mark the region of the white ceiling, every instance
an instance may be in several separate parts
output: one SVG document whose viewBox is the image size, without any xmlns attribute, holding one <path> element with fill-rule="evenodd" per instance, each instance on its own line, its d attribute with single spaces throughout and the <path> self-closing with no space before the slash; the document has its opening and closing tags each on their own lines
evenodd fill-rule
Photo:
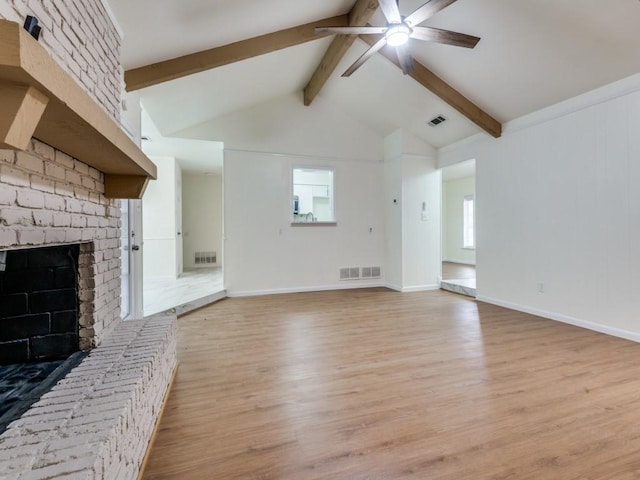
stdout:
<svg viewBox="0 0 640 480">
<path fill-rule="evenodd" d="M 427 25 L 468 33 L 483 38 L 474 50 L 414 41 L 412 47 L 414 57 L 498 120 L 505 122 L 633 74 L 640 72 L 640 34 L 640 2 L 632 0 L 459 0 L 428 21 Z M 123 63 L 126 69 L 348 12 L 355 0 L 324 0 L 320 3 L 288 0 L 109 0 L 125 34 L 123 45 Z M 162 133 L 168 135 L 271 99 L 302 90 L 326 49 L 328 39 L 319 40 L 145 89 L 140 92 L 143 104 Z M 418 84 L 381 56 L 376 55 L 350 78 L 341 78 L 340 73 L 368 47 L 357 40 L 320 94 L 324 100 L 383 136 L 401 127 L 436 147 L 441 147 L 479 132 L 479 128 Z M 406 15 L 425 0 L 400 0 L 401 9 Z M 440 113 L 449 120 L 438 128 L 428 127 L 426 122 Z M 383 24 L 381 16 L 377 13 L 371 23 Z"/>
</svg>

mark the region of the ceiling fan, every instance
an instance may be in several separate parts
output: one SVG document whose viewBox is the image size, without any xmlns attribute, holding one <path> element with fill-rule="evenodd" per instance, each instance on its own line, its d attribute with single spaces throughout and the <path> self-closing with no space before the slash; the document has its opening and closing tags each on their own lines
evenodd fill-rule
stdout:
<svg viewBox="0 0 640 480">
<path fill-rule="evenodd" d="M 469 48 L 474 48 L 481 38 L 456 32 L 418 25 L 456 1 L 457 0 L 430 0 L 405 17 L 401 16 L 398 5 L 399 0 L 379 0 L 379 5 L 387 21 L 387 25 L 383 27 L 369 26 L 335 27 L 315 27 L 315 33 L 325 32 L 350 35 L 377 34 L 384 35 L 347 69 L 342 76 L 347 77 L 352 74 L 367 60 L 386 45 L 395 47 L 400 65 L 404 75 L 412 72 L 414 66 L 408 43 L 410 38 Z"/>
</svg>

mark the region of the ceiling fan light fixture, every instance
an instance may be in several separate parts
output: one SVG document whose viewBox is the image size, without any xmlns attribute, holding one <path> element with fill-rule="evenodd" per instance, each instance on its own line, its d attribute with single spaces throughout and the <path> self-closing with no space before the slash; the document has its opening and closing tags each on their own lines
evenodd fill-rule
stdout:
<svg viewBox="0 0 640 480">
<path fill-rule="evenodd" d="M 405 23 L 400 23 L 398 24 L 390 25 L 385 34 L 385 36 L 388 45 L 396 47 L 406 44 L 408 41 L 412 32 L 411 28 Z"/>
</svg>

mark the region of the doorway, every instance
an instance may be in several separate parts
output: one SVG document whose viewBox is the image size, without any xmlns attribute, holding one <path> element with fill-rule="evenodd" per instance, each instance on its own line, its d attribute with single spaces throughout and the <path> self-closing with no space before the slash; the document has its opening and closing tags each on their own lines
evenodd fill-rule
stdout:
<svg viewBox="0 0 640 480">
<path fill-rule="evenodd" d="M 144 249 L 144 316 L 166 313 L 179 314 L 195 309 L 224 297 L 222 236 L 223 214 L 222 171 L 223 143 L 162 136 L 147 113 L 142 111 L 143 150 L 158 167 L 158 179 L 150 183 L 143 197 Z"/>
<path fill-rule="evenodd" d="M 475 159 L 442 168 L 442 255 L 441 288 L 446 290 L 465 295 L 475 297 L 477 288 L 476 271 L 476 195 Z"/>
</svg>

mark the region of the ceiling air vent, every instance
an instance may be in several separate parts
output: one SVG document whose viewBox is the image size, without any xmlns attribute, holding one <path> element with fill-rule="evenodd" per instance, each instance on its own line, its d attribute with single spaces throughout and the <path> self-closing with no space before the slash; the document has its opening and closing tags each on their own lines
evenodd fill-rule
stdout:
<svg viewBox="0 0 640 480">
<path fill-rule="evenodd" d="M 441 115 L 438 115 L 438 116 L 429 121 L 428 124 L 429 125 L 433 127 L 435 127 L 442 123 L 446 121 L 446 118 Z"/>
</svg>

